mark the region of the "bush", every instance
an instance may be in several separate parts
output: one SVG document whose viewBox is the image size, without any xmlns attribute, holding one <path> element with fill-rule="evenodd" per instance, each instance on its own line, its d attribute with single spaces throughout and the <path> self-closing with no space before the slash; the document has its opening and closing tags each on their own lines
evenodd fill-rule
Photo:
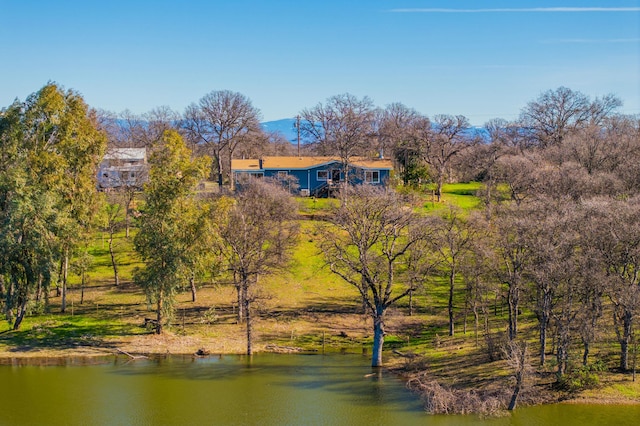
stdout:
<svg viewBox="0 0 640 426">
<path fill-rule="evenodd" d="M 582 366 L 578 368 L 570 368 L 566 374 L 558 377 L 557 386 L 561 389 L 570 392 L 577 392 L 588 389 L 592 389 L 598 387 L 600 383 L 600 379 L 597 373 L 603 371 L 607 368 L 604 363 L 600 361 L 586 366 Z"/>
<path fill-rule="evenodd" d="M 491 392 L 479 390 L 473 390 L 455 389 L 439 384 L 436 380 L 430 379 L 426 372 L 413 377 L 408 381 L 407 386 L 413 391 L 420 395 L 424 403 L 426 411 L 431 414 L 477 414 L 485 416 L 495 416 L 506 409 L 506 403 L 508 399 L 508 395 L 501 390 Z"/>
<path fill-rule="evenodd" d="M 485 349 L 486 349 L 489 361 L 492 362 L 502 359 L 504 357 L 504 353 L 503 349 L 506 347 L 508 340 L 505 332 L 498 332 L 496 333 L 491 333 L 485 334 Z"/>
</svg>

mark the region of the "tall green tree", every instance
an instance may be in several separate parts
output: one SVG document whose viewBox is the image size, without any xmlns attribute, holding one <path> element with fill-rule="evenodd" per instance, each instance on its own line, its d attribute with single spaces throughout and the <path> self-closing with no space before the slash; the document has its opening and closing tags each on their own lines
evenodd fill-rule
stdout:
<svg viewBox="0 0 640 426">
<path fill-rule="evenodd" d="M 60 266 L 60 279 L 62 287 L 62 311 L 66 306 L 66 280 L 70 254 L 90 229 L 97 204 L 95 176 L 97 167 L 105 150 L 106 140 L 104 133 L 99 130 L 95 112 L 89 108 L 79 94 L 71 90 L 66 91 L 54 83 L 50 83 L 23 102 L 16 101 L 0 115 L 0 170 L 2 174 L 3 222 L 1 231 L 7 253 L 17 253 L 21 250 L 29 250 L 32 262 L 31 268 L 23 265 L 16 270 L 11 262 L 24 263 L 20 258 L 10 261 L 11 256 L 6 259 L 9 277 L 15 285 L 24 284 L 21 297 L 28 302 L 31 297 L 31 279 L 38 283 L 37 288 L 48 285 L 57 274 L 50 268 L 50 263 L 55 260 Z M 13 274 L 36 274 L 30 278 L 13 276 Z M 32 269 L 35 264 L 39 265 L 37 271 Z M 18 320 L 13 327 L 20 326 Z"/>
<path fill-rule="evenodd" d="M 196 186 L 206 175 L 209 165 L 209 159 L 205 157 L 193 159 L 181 136 L 175 131 L 170 130 L 165 132 L 150 158 L 150 181 L 144 186 L 145 205 L 142 211 L 139 230 L 134 240 L 135 249 L 141 256 L 145 266 L 134 273 L 134 281 L 143 287 L 150 302 L 156 304 L 156 333 L 161 334 L 166 321 L 172 314 L 177 290 L 190 274 L 191 257 L 198 253 L 188 249 L 203 236 L 207 234 L 205 230 L 207 213 L 206 209 L 202 209 L 196 198 Z"/>
</svg>

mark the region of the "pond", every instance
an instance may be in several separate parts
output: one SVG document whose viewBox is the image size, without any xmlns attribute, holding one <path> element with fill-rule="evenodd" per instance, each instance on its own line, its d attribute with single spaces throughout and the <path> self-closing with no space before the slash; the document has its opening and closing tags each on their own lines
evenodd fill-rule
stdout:
<svg viewBox="0 0 640 426">
<path fill-rule="evenodd" d="M 483 420 L 473 416 L 430 416 L 424 413 L 418 398 L 407 390 L 402 382 L 389 373 L 372 374 L 368 358 L 357 355 L 294 355 L 260 354 L 251 359 L 235 356 L 197 358 L 189 357 L 168 357 L 151 360 L 131 360 L 122 357 L 112 358 L 100 363 L 79 359 L 57 360 L 58 365 L 0 365 L 0 425 L 174 425 L 197 424 L 236 425 L 466 425 L 545 425 L 552 424 L 573 425 L 636 424 L 640 418 L 640 406 L 624 406 L 555 405 L 522 409 L 507 417 Z"/>
</svg>

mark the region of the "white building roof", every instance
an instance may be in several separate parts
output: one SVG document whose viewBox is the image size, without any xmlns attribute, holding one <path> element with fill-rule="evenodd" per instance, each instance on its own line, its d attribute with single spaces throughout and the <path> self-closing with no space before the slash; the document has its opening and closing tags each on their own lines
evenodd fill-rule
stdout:
<svg viewBox="0 0 640 426">
<path fill-rule="evenodd" d="M 146 148 L 112 148 L 107 151 L 104 157 L 105 160 L 123 160 L 127 161 L 142 160 L 146 160 Z"/>
</svg>

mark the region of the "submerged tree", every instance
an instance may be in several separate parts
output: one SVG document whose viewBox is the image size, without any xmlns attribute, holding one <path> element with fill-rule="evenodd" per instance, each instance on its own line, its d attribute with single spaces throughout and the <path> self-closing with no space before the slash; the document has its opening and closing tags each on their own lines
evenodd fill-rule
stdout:
<svg viewBox="0 0 640 426">
<path fill-rule="evenodd" d="M 206 225 L 207 211 L 199 206 L 195 197 L 195 187 L 206 175 L 209 159 L 205 157 L 194 160 L 180 135 L 174 131 L 167 131 L 151 156 L 150 181 L 145 185 L 144 192 L 146 204 L 140 218 L 140 229 L 134 240 L 135 247 L 145 264 L 144 268 L 137 270 L 134 275 L 135 282 L 143 287 L 150 302 L 156 304 L 156 333 L 161 334 L 167 318 L 172 315 L 176 291 L 189 275 L 190 256 L 193 252 L 187 249 L 206 234 Z"/>
<path fill-rule="evenodd" d="M 253 355 L 253 303 L 260 297 L 259 277 L 267 275 L 287 265 L 293 248 L 297 241 L 298 227 L 294 219 L 298 208 L 290 194 L 277 184 L 250 178 L 242 186 L 235 198 L 224 203 L 219 202 L 215 211 L 216 217 L 217 238 L 215 248 L 232 274 L 238 297 L 239 319 L 245 323 L 247 339 L 247 355 Z"/>
<path fill-rule="evenodd" d="M 404 206 L 397 194 L 369 186 L 349 187 L 341 205 L 335 212 L 332 218 L 332 225 L 323 228 L 321 246 L 328 264 L 332 271 L 358 290 L 373 320 L 374 336 L 372 359 L 372 367 L 382 366 L 382 350 L 385 333 L 385 315 L 389 307 L 415 290 L 416 282 L 413 275 L 403 266 L 412 264 L 409 260 L 413 246 L 427 235 L 429 227 L 409 208 Z"/>
</svg>

